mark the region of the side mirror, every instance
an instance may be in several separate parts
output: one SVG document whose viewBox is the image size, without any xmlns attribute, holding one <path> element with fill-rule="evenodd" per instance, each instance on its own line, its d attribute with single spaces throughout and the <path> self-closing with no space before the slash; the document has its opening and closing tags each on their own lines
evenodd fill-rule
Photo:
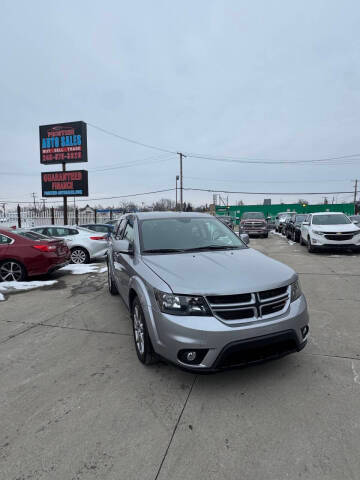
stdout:
<svg viewBox="0 0 360 480">
<path fill-rule="evenodd" d="M 360 222 L 356 220 L 352 222 L 355 224 L 358 225 L 359 223 Z"/>
<path fill-rule="evenodd" d="M 124 254 L 133 255 L 134 253 L 134 245 L 127 240 L 115 240 L 113 243 L 114 252 L 120 254 Z"/>
<path fill-rule="evenodd" d="M 305 221 L 301 223 L 303 224 L 301 225 L 309 225 L 309 222 Z"/>
<path fill-rule="evenodd" d="M 249 244 L 250 243 L 250 239 L 248 234 L 245 233 L 241 233 L 240 236 L 240 238 L 245 244 Z"/>
</svg>

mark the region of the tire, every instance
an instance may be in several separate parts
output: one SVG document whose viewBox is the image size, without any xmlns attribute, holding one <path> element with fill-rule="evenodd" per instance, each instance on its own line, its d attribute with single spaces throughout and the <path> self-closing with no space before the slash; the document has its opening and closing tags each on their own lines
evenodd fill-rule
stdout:
<svg viewBox="0 0 360 480">
<path fill-rule="evenodd" d="M 302 236 L 300 232 L 300 234 L 299 241 L 300 245 L 304 245 L 303 237 Z"/>
<path fill-rule="evenodd" d="M 138 297 L 135 298 L 132 304 L 131 313 L 133 328 L 134 343 L 137 356 L 141 363 L 148 365 L 155 363 L 158 361 L 157 357 L 153 349 L 147 328 L 144 314 Z"/>
<path fill-rule="evenodd" d="M 26 271 L 23 265 L 18 262 L 14 260 L 9 259 L 4 261 L 0 263 L 0 282 L 5 281 L 22 281 L 26 279 Z"/>
<path fill-rule="evenodd" d="M 111 270 L 109 264 L 109 260 L 107 260 L 108 276 L 108 285 L 109 293 L 112 295 L 117 295 L 119 294 L 118 289 L 111 273 Z"/>
<path fill-rule="evenodd" d="M 316 250 L 314 246 L 312 245 L 310 237 L 308 237 L 307 242 L 307 248 L 309 253 L 314 253 Z"/>
<path fill-rule="evenodd" d="M 86 264 L 90 262 L 90 256 L 87 250 L 81 247 L 75 247 L 71 249 L 71 263 L 76 264 Z"/>
<path fill-rule="evenodd" d="M 268 233 L 267 233 L 263 235 L 264 238 L 268 238 Z"/>
</svg>

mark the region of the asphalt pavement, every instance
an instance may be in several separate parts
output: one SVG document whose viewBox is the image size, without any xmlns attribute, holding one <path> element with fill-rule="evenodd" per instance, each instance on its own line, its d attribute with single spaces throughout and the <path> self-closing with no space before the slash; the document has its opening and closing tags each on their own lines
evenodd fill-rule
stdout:
<svg viewBox="0 0 360 480">
<path fill-rule="evenodd" d="M 6 301 L 0 303 L 0 480 L 55 480 L 82 479 L 123 480 L 217 480 L 360 479 L 360 255 L 336 253 L 309 254 L 305 248 L 287 241 L 282 237 L 271 234 L 268 239 L 251 239 L 250 246 L 298 270 L 310 311 L 310 336 L 308 345 L 302 352 L 261 365 L 209 375 L 194 375 L 162 363 L 148 367 L 140 365 L 135 353 L 128 314 L 120 299 L 107 294 L 106 273 L 75 275 L 59 271 L 52 276 L 59 281 L 53 286 L 8 295 Z"/>
</svg>

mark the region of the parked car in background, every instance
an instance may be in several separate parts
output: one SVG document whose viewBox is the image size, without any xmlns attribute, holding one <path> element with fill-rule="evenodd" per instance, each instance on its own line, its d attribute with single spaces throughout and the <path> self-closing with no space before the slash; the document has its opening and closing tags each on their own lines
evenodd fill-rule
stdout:
<svg viewBox="0 0 360 480">
<path fill-rule="evenodd" d="M 276 232 L 282 233 L 282 230 L 284 222 L 285 222 L 286 218 L 288 218 L 293 214 L 290 212 L 283 212 L 278 214 L 277 214 L 275 218 L 275 228 Z"/>
<path fill-rule="evenodd" d="M 106 233 L 98 233 L 88 229 L 76 226 L 50 225 L 32 227 L 30 230 L 50 237 L 61 238 L 65 240 L 71 252 L 71 263 L 80 264 L 88 263 L 92 260 L 103 258 L 106 256 L 108 246 L 107 241 L 108 237 Z"/>
<path fill-rule="evenodd" d="M 349 217 L 352 222 L 360 227 L 360 215 L 353 215 Z"/>
<path fill-rule="evenodd" d="M 289 222 L 290 222 L 291 216 L 287 216 L 282 224 L 281 228 L 280 229 L 280 233 L 285 236 L 287 231 Z"/>
<path fill-rule="evenodd" d="M 268 231 L 270 231 L 275 229 L 275 219 L 269 216 L 269 217 L 266 218 L 267 226 Z"/>
<path fill-rule="evenodd" d="M 81 224 L 80 227 L 95 231 L 101 233 L 106 233 L 109 237 L 114 230 L 114 225 L 110 224 Z"/>
<path fill-rule="evenodd" d="M 295 242 L 299 242 L 300 240 L 301 228 L 302 221 L 303 222 L 307 216 L 307 214 L 292 214 L 290 218 L 285 223 L 285 236 Z"/>
<path fill-rule="evenodd" d="M 215 217 L 227 226 L 233 230 L 234 230 L 234 221 L 232 217 L 230 216 L 220 215 L 218 215 Z"/>
<path fill-rule="evenodd" d="M 63 240 L 49 238 L 34 232 L 26 231 L 19 229 L 15 231 L 8 229 L 0 229 L 0 281 L 22 281 L 31 276 L 48 274 L 66 265 L 70 262 L 70 251 L 66 244 Z"/>
<path fill-rule="evenodd" d="M 241 218 L 240 225 L 242 232 L 246 233 L 250 236 L 251 235 L 257 235 L 262 236 L 267 239 L 268 235 L 268 229 L 266 220 L 264 214 L 261 212 L 244 212 Z"/>
<path fill-rule="evenodd" d="M 263 361 L 300 350 L 306 345 L 308 330 L 308 315 L 305 297 L 302 293 L 297 274 L 289 267 L 245 245 L 241 238 L 212 216 L 198 213 L 150 212 L 125 215 L 111 239 L 108 257 L 108 284 L 111 295 L 119 293 L 130 311 L 132 320 L 135 348 L 139 360 L 146 365 L 161 357 L 179 366 L 195 371 L 215 370 Z"/>
<path fill-rule="evenodd" d="M 324 213 L 315 213 L 309 214 L 303 222 L 301 226 L 300 244 L 306 244 L 309 252 L 314 252 L 318 249 L 334 248 L 349 249 L 356 251 L 360 251 L 360 228 L 355 225 L 345 214 L 334 212 L 328 212 Z"/>
<path fill-rule="evenodd" d="M 118 223 L 119 219 L 113 219 L 115 220 L 110 220 L 107 222 L 105 223 L 108 225 L 112 225 L 114 226 Z"/>
</svg>

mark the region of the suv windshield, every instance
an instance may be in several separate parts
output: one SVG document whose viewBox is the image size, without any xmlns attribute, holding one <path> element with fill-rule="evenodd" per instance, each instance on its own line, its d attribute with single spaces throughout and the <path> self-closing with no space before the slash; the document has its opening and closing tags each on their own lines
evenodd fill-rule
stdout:
<svg viewBox="0 0 360 480">
<path fill-rule="evenodd" d="M 305 221 L 305 219 L 307 215 L 296 215 L 295 220 L 297 222 L 301 222 Z"/>
<path fill-rule="evenodd" d="M 342 214 L 333 215 L 329 215 L 323 214 L 325 215 L 314 215 L 312 220 L 312 224 L 315 225 L 337 225 L 348 224 L 352 223 L 349 218 Z"/>
<path fill-rule="evenodd" d="M 263 213 L 261 212 L 246 212 L 242 215 L 242 219 L 250 219 L 248 218 L 255 219 L 260 219 L 265 220 L 265 217 Z"/>
<path fill-rule="evenodd" d="M 141 220 L 140 226 L 142 249 L 142 253 L 165 253 L 201 250 L 224 249 L 240 249 L 247 248 L 245 244 L 229 229 L 222 222 L 210 217 L 191 217 L 183 218 L 165 218 Z"/>
</svg>

